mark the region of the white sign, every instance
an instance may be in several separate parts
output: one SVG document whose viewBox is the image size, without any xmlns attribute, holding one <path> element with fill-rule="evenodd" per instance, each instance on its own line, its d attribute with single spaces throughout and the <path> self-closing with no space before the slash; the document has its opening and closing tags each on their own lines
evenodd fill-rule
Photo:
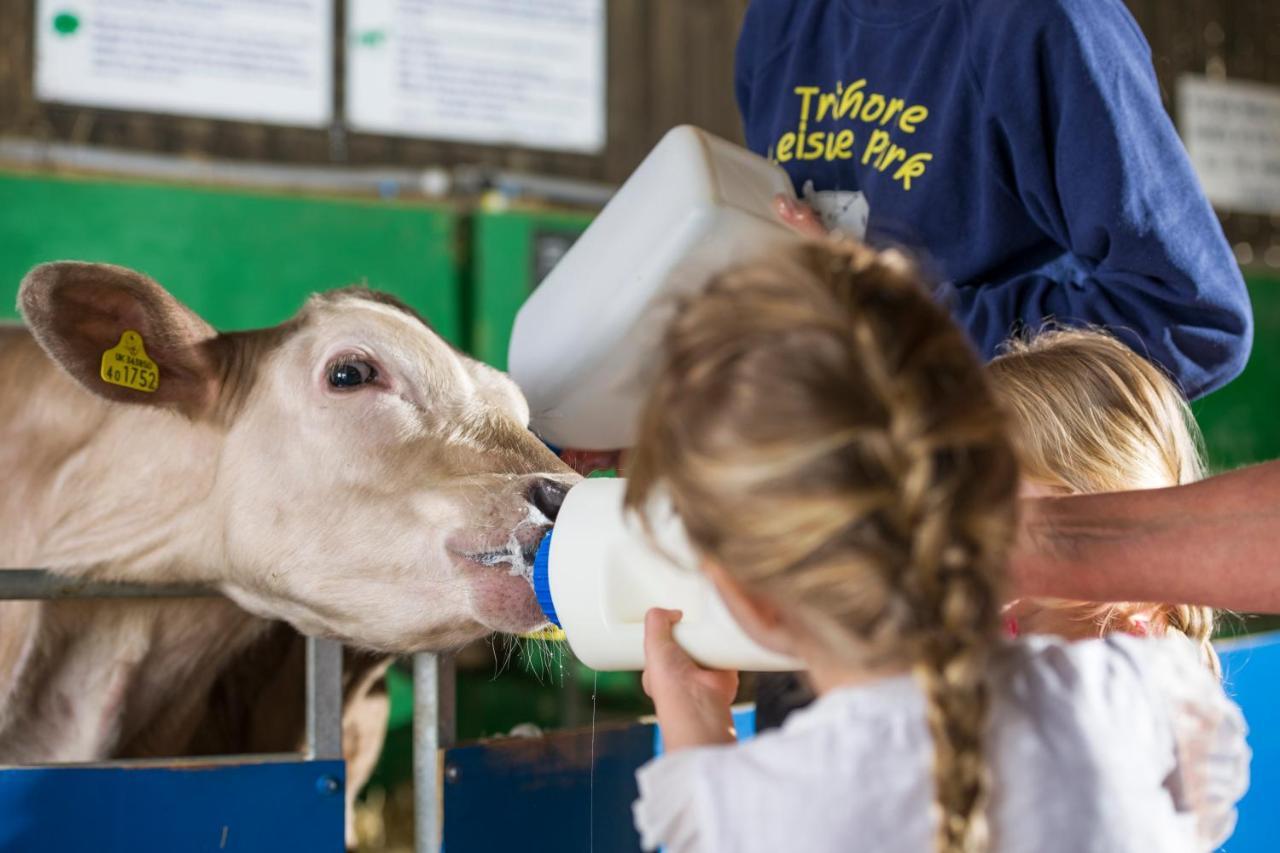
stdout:
<svg viewBox="0 0 1280 853">
<path fill-rule="evenodd" d="M 37 0 L 35 94 L 42 100 L 94 106 L 306 126 L 326 126 L 332 119 L 332 52 L 333 0 Z"/>
<path fill-rule="evenodd" d="M 362 131 L 586 152 L 600 151 L 605 143 L 605 0 L 347 0 L 346 111 L 349 126 Z"/>
<path fill-rule="evenodd" d="M 1280 87 L 1230 80 L 1215 80 L 1187 75 L 1178 80 L 1178 113 L 1180 130 L 1194 167 L 1210 201 L 1221 209 L 1265 215 L 1280 213 Z"/>
</svg>

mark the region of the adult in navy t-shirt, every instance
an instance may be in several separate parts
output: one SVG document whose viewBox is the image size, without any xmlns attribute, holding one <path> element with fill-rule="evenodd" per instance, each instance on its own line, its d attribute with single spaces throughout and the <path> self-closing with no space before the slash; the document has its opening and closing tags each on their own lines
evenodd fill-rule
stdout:
<svg viewBox="0 0 1280 853">
<path fill-rule="evenodd" d="M 1242 277 L 1160 99 L 1146 40 L 1120 0 L 754 0 L 748 10 L 737 48 L 736 91 L 750 148 L 779 162 L 828 226 L 873 243 L 903 245 L 930 259 L 957 317 L 987 358 L 1012 332 L 1046 322 L 1103 325 L 1167 369 L 1191 398 L 1217 389 L 1240 372 L 1250 351 L 1253 321 Z"/>
</svg>

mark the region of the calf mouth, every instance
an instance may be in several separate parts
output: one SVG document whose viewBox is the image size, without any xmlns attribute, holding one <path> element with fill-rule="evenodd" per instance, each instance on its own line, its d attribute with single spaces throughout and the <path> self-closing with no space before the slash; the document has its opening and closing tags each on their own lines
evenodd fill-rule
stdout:
<svg viewBox="0 0 1280 853">
<path fill-rule="evenodd" d="M 521 577 L 532 585 L 533 564 L 541 542 L 551 528 L 551 524 L 532 524 L 524 523 L 512 530 L 505 542 L 487 547 L 474 541 L 453 543 L 446 547 L 455 557 L 472 567 L 495 569 L 506 567 L 508 575 Z"/>
<path fill-rule="evenodd" d="M 540 544 L 551 524 L 545 522 L 540 524 L 523 523 L 508 531 L 505 542 L 495 540 L 494 531 L 474 531 L 451 538 L 446 547 L 465 580 L 474 618 L 489 629 L 507 634 L 522 634 L 544 626 L 546 619 L 535 593 L 533 582 L 533 564 Z"/>
</svg>

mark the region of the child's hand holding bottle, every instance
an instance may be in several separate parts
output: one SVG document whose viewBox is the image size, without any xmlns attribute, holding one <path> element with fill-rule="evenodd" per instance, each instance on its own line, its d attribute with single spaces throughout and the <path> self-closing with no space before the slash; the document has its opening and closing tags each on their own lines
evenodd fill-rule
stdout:
<svg viewBox="0 0 1280 853">
<path fill-rule="evenodd" d="M 737 692 L 739 677 L 736 671 L 706 669 L 697 664 L 675 641 L 672 630 L 682 617 L 681 611 L 651 608 L 645 617 L 645 667 L 642 680 L 644 690 L 654 702 L 666 750 L 671 751 L 696 746 L 735 742 L 731 706 Z"/>
</svg>

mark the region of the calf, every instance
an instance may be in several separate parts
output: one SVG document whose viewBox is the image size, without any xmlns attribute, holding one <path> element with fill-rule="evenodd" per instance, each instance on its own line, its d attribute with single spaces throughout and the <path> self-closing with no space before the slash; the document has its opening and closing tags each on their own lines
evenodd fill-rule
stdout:
<svg viewBox="0 0 1280 853">
<path fill-rule="evenodd" d="M 273 643 L 280 662 L 297 646 L 291 634 L 272 633 L 268 619 L 383 654 L 450 648 L 495 631 L 522 632 L 544 623 L 529 582 L 532 555 L 575 476 L 527 430 L 528 406 L 508 378 L 452 349 L 411 309 L 389 296 L 356 288 L 315 296 L 290 321 L 270 329 L 221 335 L 151 279 L 116 266 L 63 262 L 36 267 L 22 283 L 18 302 L 29 329 L 0 327 L 0 472 L 0 567 L 39 566 L 87 580 L 209 584 L 226 600 L 0 602 L 0 763 L 98 760 L 122 755 L 175 753 L 200 742 L 211 703 L 226 698 L 228 680 L 253 666 L 254 644 Z M 226 749 L 249 737 L 246 723 L 215 742 Z M 384 664 L 374 660 L 356 673 L 365 690 Z M 248 702 L 271 692 L 260 682 Z"/>
</svg>

